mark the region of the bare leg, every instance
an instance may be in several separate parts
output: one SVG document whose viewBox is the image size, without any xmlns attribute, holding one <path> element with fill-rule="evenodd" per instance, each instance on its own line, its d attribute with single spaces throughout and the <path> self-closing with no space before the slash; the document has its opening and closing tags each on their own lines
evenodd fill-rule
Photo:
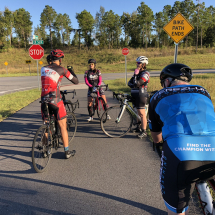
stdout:
<svg viewBox="0 0 215 215">
<path fill-rule="evenodd" d="M 144 130 L 146 130 L 147 125 L 147 121 L 146 116 L 145 109 L 137 109 L 138 113 L 138 114 L 141 118 L 141 128 Z"/>
<path fill-rule="evenodd" d="M 68 141 L 68 134 L 67 129 L 67 125 L 66 121 L 67 123 L 67 118 L 65 118 L 63 119 L 58 121 L 62 137 L 62 139 L 64 147 L 68 147 L 69 146 Z"/>
</svg>

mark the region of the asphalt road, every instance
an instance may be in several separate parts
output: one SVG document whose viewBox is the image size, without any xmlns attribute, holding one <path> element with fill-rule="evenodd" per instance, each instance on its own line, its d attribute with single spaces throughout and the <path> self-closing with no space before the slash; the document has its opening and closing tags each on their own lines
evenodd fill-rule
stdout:
<svg viewBox="0 0 215 215">
<path fill-rule="evenodd" d="M 38 100 L 19 111 L 7 119 L 0 123 L 0 215 L 6 215 L 81 215 L 146 215 L 150 214 L 155 215 L 167 215 L 166 210 L 161 195 L 159 183 L 160 161 L 159 157 L 152 149 L 152 145 L 148 139 L 141 140 L 131 133 L 122 138 L 116 139 L 110 138 L 105 136 L 100 127 L 97 117 L 91 124 L 86 121 L 88 117 L 86 105 L 87 105 L 86 98 L 87 91 L 86 86 L 82 84 L 75 86 L 77 94 L 74 100 L 79 99 L 80 107 L 76 112 L 78 123 L 77 133 L 69 149 L 76 149 L 76 155 L 68 160 L 64 159 L 64 154 L 63 147 L 54 152 L 47 171 L 41 174 L 35 172 L 31 162 L 31 149 L 32 141 L 36 131 L 42 123 L 40 113 L 40 106 Z M 109 91 L 106 92 L 109 105 L 111 106 L 117 102 L 111 98 L 113 94 Z M 199 214 L 193 212 L 192 207 L 189 214 Z M 70 86 L 61 89 L 69 89 L 74 88 Z M 72 99 L 68 95 L 67 99 Z"/>
<path fill-rule="evenodd" d="M 36 76 L 26 76 L 24 77 L 4 77 L 0 78 L 0 95 L 5 95 L 3 94 L 11 93 L 16 91 L 27 90 L 39 87 L 38 81 L 38 77 Z M 111 80 L 119 78 L 125 78 L 125 73 L 103 73 L 102 76 L 103 80 Z M 215 73 L 215 69 L 210 69 L 208 70 L 193 70 L 194 75 L 195 74 L 206 73 Z M 65 78 L 63 78 L 62 83 L 62 85 L 70 85 L 71 83 Z M 79 75 L 81 74 L 78 75 L 79 81 L 80 83 L 84 83 L 84 75 Z M 161 71 L 157 71 L 155 72 L 150 72 L 150 75 L 153 76 L 159 76 L 160 72 Z M 131 76 L 132 76 L 133 72 L 129 72 L 127 75 L 127 76 L 128 81 Z M 39 76 L 39 80 L 40 82 L 40 78 Z"/>
</svg>

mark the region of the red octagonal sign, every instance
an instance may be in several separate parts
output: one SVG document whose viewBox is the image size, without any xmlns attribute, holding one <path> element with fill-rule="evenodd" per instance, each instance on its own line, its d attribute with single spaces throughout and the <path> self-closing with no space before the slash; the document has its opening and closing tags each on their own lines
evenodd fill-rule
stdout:
<svg viewBox="0 0 215 215">
<path fill-rule="evenodd" d="M 36 60 L 40 60 L 44 55 L 44 49 L 39 45 L 32 45 L 29 49 L 29 54 L 32 59 Z"/>
<path fill-rule="evenodd" d="M 123 56 L 124 55 L 128 55 L 129 51 L 128 48 L 123 48 L 122 51 Z"/>
</svg>

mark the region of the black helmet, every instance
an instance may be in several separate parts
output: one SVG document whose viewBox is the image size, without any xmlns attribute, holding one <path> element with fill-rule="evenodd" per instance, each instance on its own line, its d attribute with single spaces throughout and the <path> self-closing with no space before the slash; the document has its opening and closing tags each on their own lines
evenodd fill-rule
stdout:
<svg viewBox="0 0 215 215">
<path fill-rule="evenodd" d="M 96 64 L 96 60 L 94 59 L 89 59 L 88 61 L 88 65 L 89 63 L 93 63 Z"/>
<path fill-rule="evenodd" d="M 52 62 L 51 54 L 50 56 L 49 54 L 46 58 L 47 60 L 48 65 L 51 61 Z"/>
<path fill-rule="evenodd" d="M 177 79 L 178 80 L 187 81 L 185 82 L 190 82 L 192 78 L 192 69 L 186 65 L 177 63 L 174 63 L 167 66 L 162 70 L 160 74 L 160 78 L 161 82 L 165 80 L 167 78 L 173 78 L 173 80 Z M 185 77 L 187 78 L 182 78 Z"/>
</svg>

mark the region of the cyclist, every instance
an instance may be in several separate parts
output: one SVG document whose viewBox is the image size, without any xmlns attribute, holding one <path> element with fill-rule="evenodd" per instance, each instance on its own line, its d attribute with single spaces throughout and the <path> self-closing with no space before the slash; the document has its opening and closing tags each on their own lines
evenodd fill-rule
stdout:
<svg viewBox="0 0 215 215">
<path fill-rule="evenodd" d="M 51 59 L 52 63 L 49 65 L 45 66 L 41 68 L 41 78 L 42 86 L 41 101 L 49 101 L 48 106 L 50 113 L 54 115 L 58 122 L 60 129 L 65 152 L 65 156 L 66 158 L 70 158 L 74 153 L 70 151 L 69 150 L 68 138 L 67 125 L 66 111 L 65 107 L 61 98 L 60 89 L 60 85 L 61 81 L 64 76 L 70 81 L 75 84 L 79 83 L 78 79 L 73 70 L 69 71 L 63 67 L 61 67 L 62 59 L 63 57 L 64 59 L 64 54 L 61 50 L 57 49 L 56 49 L 51 52 Z M 41 108 L 42 117 L 44 121 L 45 121 L 48 115 L 45 103 L 42 103 Z"/>
<path fill-rule="evenodd" d="M 89 66 L 89 70 L 85 71 L 85 75 L 84 76 L 86 85 L 89 87 L 88 90 L 87 96 L 88 98 L 88 108 L 89 116 L 88 122 L 93 121 L 93 116 L 92 103 L 93 99 L 91 95 L 92 92 L 96 92 L 97 90 L 98 89 L 94 86 L 100 86 L 102 83 L 102 78 L 101 73 L 100 71 L 96 69 L 96 60 L 94 59 L 89 59 L 88 62 Z M 99 92 L 101 96 L 104 100 L 107 105 L 106 97 L 104 94 L 104 92 L 101 87 Z M 111 116 L 107 116 L 108 120 L 110 117 Z M 107 106 L 108 108 L 108 105 Z"/>
<path fill-rule="evenodd" d="M 215 158 L 214 154 L 215 148 L 215 117 L 214 108 L 209 94 L 202 86 L 188 84 L 192 78 L 192 69 L 183 64 L 175 63 L 167 66 L 161 71 L 160 78 L 163 89 L 157 92 L 150 100 L 149 113 L 150 127 L 152 138 L 155 143 L 159 143 L 163 140 L 163 148 L 161 161 L 160 178 L 160 185 L 165 204 L 169 215 L 174 214 L 188 214 L 188 204 L 190 196 L 193 191 L 195 182 L 202 180 L 206 180 L 215 177 Z"/>
<path fill-rule="evenodd" d="M 141 129 L 138 125 L 137 128 L 132 131 L 136 132 L 140 132 L 138 136 L 140 138 L 146 137 L 147 135 L 146 130 L 147 124 L 147 120 L 145 110 L 145 104 L 146 106 L 148 96 L 147 91 L 147 86 L 149 82 L 150 78 L 150 74 L 149 73 L 146 69 L 146 65 L 148 64 L 148 58 L 144 56 L 141 56 L 136 59 L 137 68 L 135 70 L 134 74 L 130 80 L 129 79 L 128 85 L 131 89 L 131 95 L 133 98 L 133 105 L 134 109 L 138 109 L 137 110 L 138 115 L 141 117 Z"/>
</svg>

